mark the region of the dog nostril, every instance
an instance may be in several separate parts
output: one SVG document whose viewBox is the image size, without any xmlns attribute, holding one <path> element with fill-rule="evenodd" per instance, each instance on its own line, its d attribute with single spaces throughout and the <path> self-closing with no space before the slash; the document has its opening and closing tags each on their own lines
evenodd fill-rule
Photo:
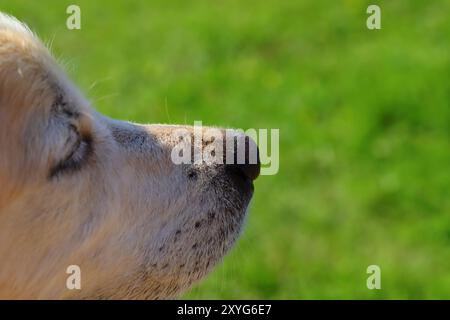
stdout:
<svg viewBox="0 0 450 320">
<path fill-rule="evenodd" d="M 251 181 L 253 181 L 259 176 L 260 172 L 260 164 L 258 163 L 256 164 L 242 164 L 226 165 L 229 169 L 238 171 Z M 232 166 L 231 167 L 231 168 L 228 167 Z"/>
<path fill-rule="evenodd" d="M 233 173 L 237 173 L 243 176 L 251 181 L 253 181 L 259 176 L 260 172 L 260 163 L 259 150 L 256 144 L 250 137 L 246 136 L 241 136 L 237 137 L 234 137 L 234 141 L 233 160 L 231 164 L 230 161 L 227 161 L 229 155 L 226 155 L 225 162 L 226 166 L 226 170 Z"/>
</svg>

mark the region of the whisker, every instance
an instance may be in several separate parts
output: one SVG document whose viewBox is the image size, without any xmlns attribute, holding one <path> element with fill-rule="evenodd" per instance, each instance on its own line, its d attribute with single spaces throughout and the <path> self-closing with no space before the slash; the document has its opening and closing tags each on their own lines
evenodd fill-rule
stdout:
<svg viewBox="0 0 450 320">
<path fill-rule="evenodd" d="M 114 97 L 118 95 L 118 93 L 113 93 L 115 94 L 110 94 L 102 96 L 98 98 L 93 99 L 92 101 L 94 102 L 98 102 L 103 100 L 108 99 L 112 97 Z"/>
<path fill-rule="evenodd" d="M 171 123 L 172 122 L 170 116 L 168 109 L 167 96 L 165 98 L 165 107 L 166 115 L 168 119 L 169 123 Z"/>
<path fill-rule="evenodd" d="M 104 77 L 106 78 L 102 78 L 95 81 L 88 87 L 88 92 L 93 89 L 96 85 L 102 82 L 104 82 L 112 79 L 112 77 Z"/>
</svg>

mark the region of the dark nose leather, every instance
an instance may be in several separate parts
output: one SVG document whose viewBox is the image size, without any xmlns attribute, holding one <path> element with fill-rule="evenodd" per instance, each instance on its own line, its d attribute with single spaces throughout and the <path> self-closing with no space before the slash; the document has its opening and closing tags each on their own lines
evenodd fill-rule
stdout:
<svg viewBox="0 0 450 320">
<path fill-rule="evenodd" d="M 241 175 L 243 177 L 251 181 L 253 181 L 259 176 L 260 172 L 260 163 L 259 150 L 255 142 L 249 137 L 245 135 L 245 138 L 234 137 L 233 163 L 229 163 L 225 158 L 226 170 L 232 173 Z"/>
</svg>

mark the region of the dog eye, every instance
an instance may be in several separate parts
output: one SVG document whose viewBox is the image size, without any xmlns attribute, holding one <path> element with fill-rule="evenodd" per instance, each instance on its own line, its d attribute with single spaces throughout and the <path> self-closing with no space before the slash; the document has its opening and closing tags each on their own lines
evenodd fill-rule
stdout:
<svg viewBox="0 0 450 320">
<path fill-rule="evenodd" d="M 59 175 L 64 173 L 75 172 L 81 169 L 87 158 L 91 150 L 92 146 L 92 139 L 89 137 L 82 137 L 73 125 L 70 129 L 76 134 L 77 138 L 75 142 L 68 153 L 64 159 L 57 163 L 55 167 L 51 169 L 50 176 L 52 178 Z"/>
</svg>

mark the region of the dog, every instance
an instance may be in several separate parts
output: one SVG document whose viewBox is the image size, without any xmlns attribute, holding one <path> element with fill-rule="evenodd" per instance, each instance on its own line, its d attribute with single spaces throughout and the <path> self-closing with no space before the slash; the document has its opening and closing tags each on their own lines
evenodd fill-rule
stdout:
<svg viewBox="0 0 450 320">
<path fill-rule="evenodd" d="M 142 125 L 114 120 L 95 111 L 90 103 L 72 83 L 57 64 L 46 47 L 28 27 L 12 17 L 0 12 L 0 299 L 162 299 L 175 298 L 211 271 L 229 250 L 240 234 L 253 192 L 253 182 L 261 172 L 259 158 L 252 162 L 247 152 L 243 163 L 218 163 L 205 160 L 199 162 L 175 164 L 172 160 L 173 149 L 181 140 L 172 133 L 181 129 L 189 136 L 194 136 L 195 127 L 170 125 Z M 80 288 L 67 288 L 67 268 L 74 265 L 80 268 Z M 200 142 L 202 151 L 212 142 L 204 136 Z M 255 141 L 244 135 L 245 146 L 255 146 Z M 234 135 L 224 140 L 242 138 L 243 133 L 233 131 Z M 231 151 L 235 156 L 240 152 L 236 146 Z M 204 134 L 209 128 L 201 128 Z"/>
</svg>

